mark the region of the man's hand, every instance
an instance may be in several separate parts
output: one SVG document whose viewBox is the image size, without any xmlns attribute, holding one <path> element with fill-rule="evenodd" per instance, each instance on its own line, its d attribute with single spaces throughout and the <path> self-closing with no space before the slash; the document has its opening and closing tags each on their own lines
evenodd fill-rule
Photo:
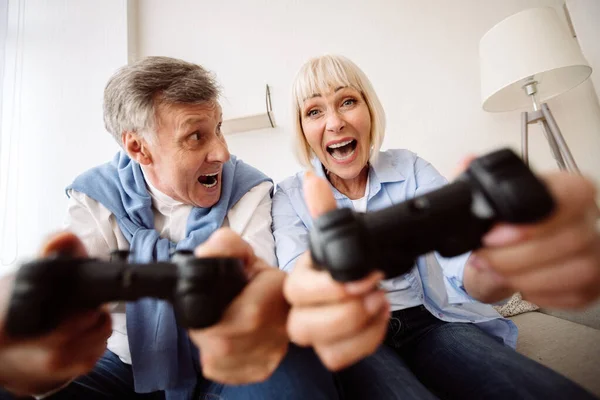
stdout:
<svg viewBox="0 0 600 400">
<path fill-rule="evenodd" d="M 282 289 L 286 274 L 278 269 L 270 266 L 255 255 L 250 245 L 230 229 L 222 228 L 214 233 L 209 239 L 195 250 L 196 257 L 234 257 L 242 260 L 249 278 L 249 283 L 227 308 L 221 320 L 213 326 L 205 329 L 189 331 L 191 339 L 199 347 L 203 374 L 206 378 L 227 384 L 244 384 L 264 381 L 274 372 L 287 352 L 289 340 L 285 328 L 289 307 L 283 296 Z"/>
<path fill-rule="evenodd" d="M 112 334 L 110 315 L 102 309 L 80 313 L 63 322 L 56 330 L 42 337 L 24 340 L 20 340 L 8 337 L 4 332 L 4 320 L 14 277 L 9 275 L 0 281 L 0 385 L 10 391 L 20 395 L 31 394 L 41 394 L 59 387 L 70 380 L 91 370 L 105 351 L 107 338 Z M 60 233 L 47 242 L 42 251 L 42 257 L 57 252 L 80 257 L 86 257 L 85 249 L 77 237 L 69 233 Z"/>
<path fill-rule="evenodd" d="M 386 332 L 390 309 L 384 292 L 376 288 L 379 281 L 383 278 L 383 273 L 373 272 L 362 280 L 344 284 L 334 281 L 327 271 L 317 271 L 314 267 L 309 252 L 305 252 L 298 260 L 284 287 L 285 296 L 292 306 L 288 320 L 288 332 L 292 341 L 301 346 L 312 346 L 326 367 L 332 370 L 338 370 L 348 366 L 373 353 L 382 342 Z M 337 207 L 328 182 L 309 173 L 305 178 L 304 189 L 306 202 L 311 214 L 314 218 Z"/>
</svg>

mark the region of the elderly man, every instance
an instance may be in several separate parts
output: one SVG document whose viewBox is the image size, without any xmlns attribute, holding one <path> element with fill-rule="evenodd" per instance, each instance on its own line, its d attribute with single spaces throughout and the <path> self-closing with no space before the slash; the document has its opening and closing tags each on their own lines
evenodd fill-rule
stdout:
<svg viewBox="0 0 600 400">
<path fill-rule="evenodd" d="M 276 265 L 270 217 L 272 182 L 262 173 L 230 155 L 220 128 L 222 118 L 215 78 L 201 66 L 165 57 L 148 57 L 118 70 L 106 85 L 104 100 L 105 126 L 123 148 L 112 161 L 78 176 L 66 190 L 69 197 L 67 228 L 81 239 L 89 256 L 107 258 L 112 250 L 133 250 L 134 261 L 168 260 L 173 249 L 196 249 L 196 255 L 237 257 L 243 260 L 251 281 L 227 309 L 221 321 L 208 329 L 186 331 L 176 325 L 172 308 L 167 302 L 152 300 L 116 305 L 112 310 L 113 331 L 107 342 L 107 350 L 88 375 L 77 377 L 76 372 L 49 398 L 151 398 L 186 399 L 202 393 L 218 394 L 228 399 L 293 399 L 336 398 L 332 376 L 324 368 L 311 350 L 289 346 L 285 328 L 288 310 L 282 291 L 285 274 L 269 265 Z"/>
</svg>

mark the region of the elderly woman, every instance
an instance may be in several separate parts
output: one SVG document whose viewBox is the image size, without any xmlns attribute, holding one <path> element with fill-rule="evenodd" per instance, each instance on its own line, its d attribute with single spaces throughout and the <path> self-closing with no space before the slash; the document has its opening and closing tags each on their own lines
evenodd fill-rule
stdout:
<svg viewBox="0 0 600 400">
<path fill-rule="evenodd" d="M 289 346 L 285 326 L 288 310 L 282 291 L 285 274 L 274 267 L 275 259 L 270 215 L 272 183 L 265 175 L 230 155 L 221 130 L 222 113 L 218 101 L 219 90 L 213 76 L 199 65 L 164 57 L 149 57 L 119 69 L 107 83 L 104 98 L 105 126 L 122 148 L 111 162 L 92 169 L 76 178 L 67 190 L 69 196 L 67 228 L 81 238 L 89 256 L 107 258 L 112 250 L 133 250 L 132 257 L 137 262 L 168 260 L 173 249 L 196 249 L 196 255 L 237 257 L 243 260 L 251 281 L 227 309 L 221 321 L 209 329 L 186 331 L 176 326 L 172 307 L 168 303 L 152 299 L 118 305 L 112 310 L 113 332 L 107 343 L 107 350 L 90 374 L 77 378 L 51 398 L 150 398 L 187 399 L 198 393 L 217 394 L 229 399 L 274 399 L 286 392 L 286 398 L 311 399 L 336 397 L 331 375 L 310 350 Z M 223 225 L 228 228 L 211 235 Z"/>
<path fill-rule="evenodd" d="M 502 318 L 488 303 L 500 301 L 517 291 L 541 305 L 566 307 L 586 304 L 598 296 L 600 277 L 599 236 L 595 229 L 594 187 L 583 178 L 561 174 L 548 175 L 546 180 L 558 203 L 558 211 L 547 221 L 531 226 L 498 226 L 484 238 L 485 248 L 475 254 L 448 259 L 435 255 L 419 258 L 412 270 L 404 275 L 380 282 L 383 274 L 374 273 L 360 281 L 343 284 L 334 282 L 326 272 L 314 270 L 309 253 L 307 236 L 315 216 L 336 207 L 351 207 L 362 212 L 384 208 L 443 185 L 447 182 L 429 163 L 407 150 L 380 151 L 385 131 L 384 111 L 367 77 L 354 63 L 344 57 L 325 56 L 309 60 L 302 66 L 293 84 L 294 118 L 301 160 L 317 174 L 300 172 L 280 183 L 273 199 L 273 228 L 279 267 L 291 273 L 283 290 L 292 307 L 288 322 L 288 331 L 293 342 L 305 346 L 312 346 L 329 369 L 338 370 L 345 398 L 410 399 L 451 398 L 590 398 L 589 394 L 565 378 L 516 352 L 517 329 L 511 321 Z"/>
</svg>

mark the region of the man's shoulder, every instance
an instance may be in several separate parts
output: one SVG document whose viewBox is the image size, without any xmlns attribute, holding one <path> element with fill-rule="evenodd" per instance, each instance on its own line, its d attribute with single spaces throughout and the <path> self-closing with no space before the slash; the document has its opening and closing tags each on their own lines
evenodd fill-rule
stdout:
<svg viewBox="0 0 600 400">
<path fill-rule="evenodd" d="M 242 197 L 238 203 L 246 199 L 252 198 L 256 198 L 263 199 L 267 197 L 270 198 L 273 190 L 274 185 L 273 185 L 272 181 L 264 181 L 259 183 L 253 187 Z"/>
<path fill-rule="evenodd" d="M 252 165 L 245 162 L 233 154 L 231 154 L 229 163 L 234 167 L 234 174 L 237 179 L 246 179 L 250 178 L 265 181 L 272 181 L 266 174 L 257 168 Z"/>
<path fill-rule="evenodd" d="M 110 188 L 117 184 L 118 178 L 118 169 L 115 162 L 119 155 L 119 154 L 112 160 L 90 168 L 75 177 L 72 183 L 67 188 L 67 193 L 73 189 L 79 192 L 85 192 L 87 187 L 106 188 Z"/>
</svg>

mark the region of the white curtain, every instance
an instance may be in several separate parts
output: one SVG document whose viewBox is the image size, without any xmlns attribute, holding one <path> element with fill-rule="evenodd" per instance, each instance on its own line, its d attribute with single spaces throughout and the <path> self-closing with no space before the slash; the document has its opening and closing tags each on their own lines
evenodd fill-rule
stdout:
<svg viewBox="0 0 600 400">
<path fill-rule="evenodd" d="M 19 142 L 20 116 L 20 91 L 21 85 L 25 0 L 0 0 L 0 166 L 0 274 L 9 270 L 14 265 L 18 255 L 17 194 L 18 184 Z"/>
<path fill-rule="evenodd" d="M 8 0 L 0 0 L 0 128 L 2 125 L 2 113 L 3 95 L 2 97 L 3 89 L 4 78 L 5 62 L 6 58 L 5 53 L 8 25 Z"/>
</svg>

